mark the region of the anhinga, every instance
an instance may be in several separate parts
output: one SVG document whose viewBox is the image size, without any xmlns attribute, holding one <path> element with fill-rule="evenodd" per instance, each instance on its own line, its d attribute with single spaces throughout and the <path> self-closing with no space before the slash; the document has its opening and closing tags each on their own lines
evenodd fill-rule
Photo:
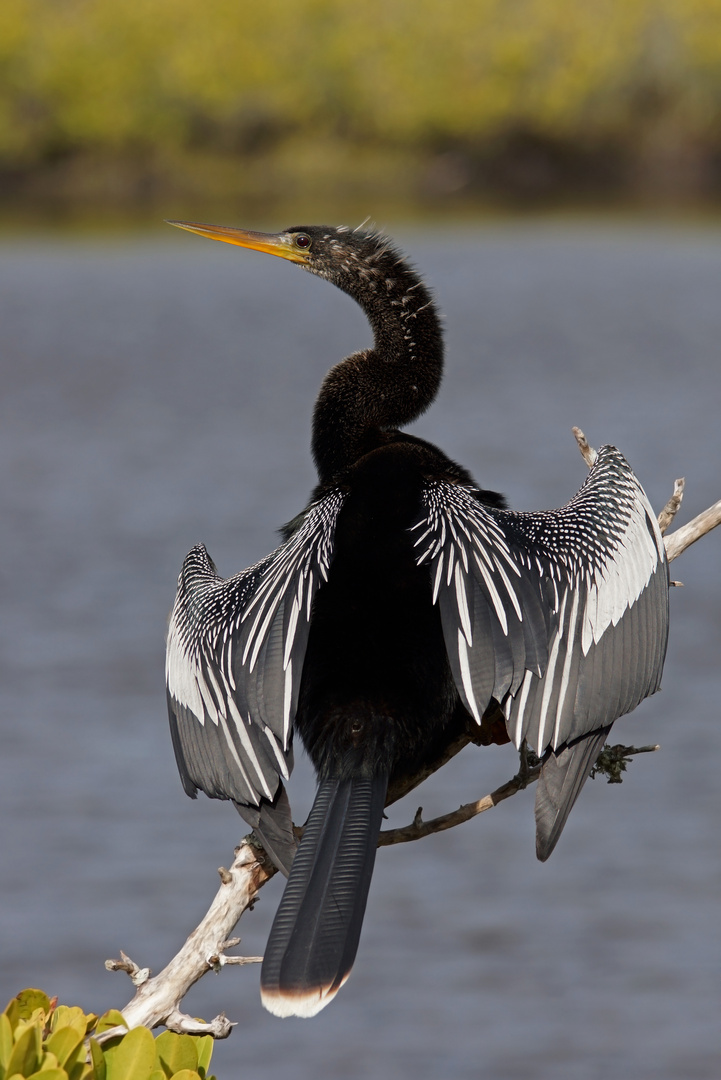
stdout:
<svg viewBox="0 0 721 1080">
<path fill-rule="evenodd" d="M 356 954 L 388 785 L 413 774 L 461 713 L 480 723 L 487 709 L 501 707 L 511 741 L 532 748 L 544 761 L 536 795 L 537 857 L 548 858 L 614 721 L 658 689 L 665 655 L 668 624 L 668 571 L 664 547 L 649 501 L 626 461 L 614 447 L 603 447 L 579 492 L 560 510 L 541 513 L 510 513 L 499 495 L 480 489 L 467 471 L 434 446 L 399 430 L 426 410 L 437 393 L 443 366 L 442 332 L 434 303 L 422 280 L 384 236 L 368 231 L 303 225 L 274 235 L 185 222 L 171 222 L 200 235 L 281 256 L 330 281 L 359 302 L 374 329 L 374 346 L 343 359 L 325 377 L 314 409 L 312 449 L 320 480 L 308 506 L 284 530 L 284 543 L 256 565 L 224 581 L 201 544 L 190 552 L 182 567 L 168 635 L 167 686 L 173 744 L 185 791 L 233 801 L 288 880 L 268 941 L 261 974 L 262 1001 L 277 1016 L 312 1016 L 329 1002 L 348 976 Z M 292 770 L 292 733 L 296 729 L 318 773 L 317 795 L 297 851 L 283 782 Z"/>
</svg>

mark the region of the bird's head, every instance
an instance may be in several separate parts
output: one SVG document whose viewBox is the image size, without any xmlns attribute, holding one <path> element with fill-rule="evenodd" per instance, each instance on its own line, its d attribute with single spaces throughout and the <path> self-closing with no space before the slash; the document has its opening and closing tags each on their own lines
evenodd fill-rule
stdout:
<svg viewBox="0 0 721 1080">
<path fill-rule="evenodd" d="M 391 269 L 395 270 L 394 277 L 406 265 L 402 257 L 382 234 L 370 230 L 352 229 L 346 226 L 295 226 L 277 233 L 263 233 L 231 227 L 180 221 L 168 221 L 172 225 L 211 239 L 275 255 L 300 265 L 309 272 L 319 275 L 352 295 L 357 295 L 358 291 L 374 290 L 377 284 L 386 280 Z"/>
<path fill-rule="evenodd" d="M 313 426 L 313 454 L 322 482 L 339 475 L 385 436 L 379 433 L 397 429 L 417 418 L 435 399 L 443 368 L 443 343 L 439 317 L 432 298 L 420 277 L 383 234 L 360 227 L 352 231 L 348 226 L 295 226 L 278 233 L 262 233 L 231 227 L 170 220 L 173 225 L 208 238 L 279 256 L 325 279 L 353 298 L 366 313 L 374 335 L 374 348 L 355 353 L 331 369 L 323 383 L 315 406 Z"/>
</svg>

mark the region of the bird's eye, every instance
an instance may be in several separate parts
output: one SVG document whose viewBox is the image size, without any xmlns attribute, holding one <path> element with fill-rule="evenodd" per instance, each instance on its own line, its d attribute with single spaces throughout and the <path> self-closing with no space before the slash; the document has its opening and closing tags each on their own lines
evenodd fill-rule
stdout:
<svg viewBox="0 0 721 1080">
<path fill-rule="evenodd" d="M 300 233 L 296 235 L 295 239 L 295 243 L 297 247 L 301 248 L 306 249 L 310 248 L 311 244 L 311 239 L 308 235 Z"/>
</svg>

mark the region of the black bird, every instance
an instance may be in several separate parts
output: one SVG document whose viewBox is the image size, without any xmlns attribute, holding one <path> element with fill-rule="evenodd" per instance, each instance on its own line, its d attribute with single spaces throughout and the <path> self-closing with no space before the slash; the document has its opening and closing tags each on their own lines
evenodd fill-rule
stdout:
<svg viewBox="0 0 721 1080">
<path fill-rule="evenodd" d="M 548 858 L 614 721 L 658 689 L 665 655 L 668 625 L 668 570 L 663 542 L 648 499 L 621 453 L 604 446 L 580 491 L 560 510 L 541 513 L 510 513 L 500 495 L 480 489 L 468 472 L 434 446 L 399 430 L 426 410 L 437 393 L 443 366 L 442 334 L 434 302 L 419 276 L 384 236 L 371 231 L 302 225 L 274 235 L 185 222 L 170 222 L 200 235 L 281 256 L 332 282 L 362 305 L 374 332 L 374 348 L 355 353 L 330 370 L 320 389 L 313 420 L 312 450 L 320 481 L 308 505 L 284 530 L 284 543 L 256 565 L 224 581 L 201 544 L 190 552 L 182 567 L 168 635 L 167 679 L 170 722 L 176 758 L 186 793 L 231 800 L 289 879 L 273 925 L 261 973 L 262 1003 L 277 1016 L 312 1016 L 327 1004 L 348 976 L 356 954 L 388 786 L 414 774 L 455 725 L 501 707 L 510 739 L 545 758 L 536 796 L 537 856 Z M 292 738 L 296 729 L 317 771 L 318 792 L 297 853 L 284 783 L 292 767 Z"/>
</svg>

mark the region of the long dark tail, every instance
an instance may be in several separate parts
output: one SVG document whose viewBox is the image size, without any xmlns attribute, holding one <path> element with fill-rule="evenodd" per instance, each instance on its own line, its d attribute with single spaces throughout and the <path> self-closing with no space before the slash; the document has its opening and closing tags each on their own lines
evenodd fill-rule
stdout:
<svg viewBox="0 0 721 1080">
<path fill-rule="evenodd" d="M 539 860 L 546 861 L 556 846 L 571 810 L 602 748 L 611 729 L 611 725 L 580 739 L 557 754 L 551 753 L 542 767 L 537 787 L 535 807 L 536 829 L 536 853 Z"/>
<path fill-rule="evenodd" d="M 274 1015 L 308 1017 L 315 1015 L 331 1001 L 350 973 L 356 954 L 374 864 L 387 787 L 387 775 L 371 779 L 325 780 L 321 782 L 270 933 L 261 972 L 261 997 L 263 1005 Z"/>
</svg>

